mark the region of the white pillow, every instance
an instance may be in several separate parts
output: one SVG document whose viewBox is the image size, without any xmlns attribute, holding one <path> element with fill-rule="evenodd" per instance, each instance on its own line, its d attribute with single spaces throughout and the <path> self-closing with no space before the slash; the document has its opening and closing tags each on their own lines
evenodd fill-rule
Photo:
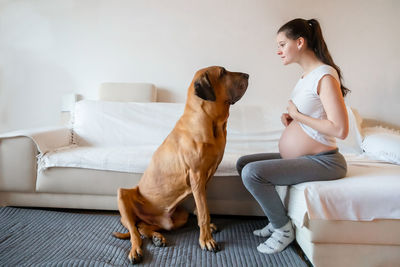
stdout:
<svg viewBox="0 0 400 267">
<path fill-rule="evenodd" d="M 349 131 L 348 135 L 344 140 L 340 139 L 336 139 L 338 148 L 341 153 L 351 153 L 360 154 L 363 152 L 361 147 L 362 139 L 362 133 L 361 129 L 362 119 L 361 117 L 356 110 L 351 108 L 352 107 L 347 106 L 348 117 L 349 121 Z"/>
<path fill-rule="evenodd" d="M 378 126 L 376 127 L 372 127 L 364 128 L 364 133 L 365 137 L 362 143 L 362 148 L 365 152 L 366 155 L 372 158 L 398 164 L 400 165 L 400 132 Z"/>
</svg>

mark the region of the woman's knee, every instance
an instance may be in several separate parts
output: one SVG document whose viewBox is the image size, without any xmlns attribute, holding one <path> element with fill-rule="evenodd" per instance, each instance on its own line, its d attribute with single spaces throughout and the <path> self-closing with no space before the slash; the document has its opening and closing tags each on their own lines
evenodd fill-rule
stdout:
<svg viewBox="0 0 400 267">
<path fill-rule="evenodd" d="M 246 187 L 247 188 L 253 187 L 262 182 L 260 178 L 260 176 L 257 172 L 257 169 L 253 163 L 248 163 L 243 167 L 241 175 L 243 183 Z"/>
<path fill-rule="evenodd" d="M 253 184 L 253 178 L 252 171 L 249 165 L 249 164 L 245 166 L 241 169 L 241 176 L 243 183 L 247 189 L 248 188 Z"/>
<path fill-rule="evenodd" d="M 247 163 L 247 161 L 245 159 L 246 156 L 243 156 L 239 158 L 236 163 L 236 170 L 238 171 L 239 175 L 242 175 L 242 171 L 245 166 Z"/>
</svg>

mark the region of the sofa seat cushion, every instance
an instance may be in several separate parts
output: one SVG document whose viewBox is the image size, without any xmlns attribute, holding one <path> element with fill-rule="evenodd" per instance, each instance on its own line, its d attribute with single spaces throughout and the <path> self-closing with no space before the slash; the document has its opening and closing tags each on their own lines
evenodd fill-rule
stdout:
<svg viewBox="0 0 400 267">
<path fill-rule="evenodd" d="M 125 172 L 138 173 L 143 173 L 150 161 L 153 152 L 157 149 L 157 145 L 140 145 L 142 146 L 128 147 L 92 147 L 88 146 L 78 147 L 69 147 L 65 149 L 60 149 L 54 152 L 45 154 L 39 161 L 38 170 L 39 173 L 48 168 L 55 167 L 76 167 L 90 169 Z"/>
<path fill-rule="evenodd" d="M 138 145 L 134 147 L 103 147 L 99 146 L 69 147 L 45 154 L 39 159 L 38 166 L 38 173 L 42 172 L 49 168 L 56 167 L 70 167 L 112 171 L 135 173 L 143 173 L 149 164 L 152 156 L 158 147 L 157 145 Z M 215 174 L 218 176 L 226 176 L 237 175 L 236 162 L 239 157 L 250 153 L 252 146 L 257 146 L 257 142 L 249 143 L 232 140 L 226 150 L 223 158 Z"/>
<path fill-rule="evenodd" d="M 142 175 L 141 173 L 133 173 L 95 170 L 91 169 L 77 168 L 53 167 L 55 168 L 49 168 L 38 174 L 36 194 L 44 196 L 54 196 L 54 201 L 58 201 L 69 196 L 74 196 L 78 199 L 91 196 L 92 197 L 100 196 L 115 197 L 115 199 L 111 209 L 117 209 L 117 201 L 116 197 L 118 188 L 131 188 L 137 185 Z M 264 216 L 264 214 L 260 207 L 252 196 L 244 186 L 240 177 L 236 176 L 214 176 L 207 185 L 207 200 L 210 213 L 217 214 Z M 182 204 L 188 211 L 192 211 L 196 208 L 192 194 Z M 283 200 L 286 196 L 287 186 L 276 186 L 278 193 Z M 71 201 L 74 203 L 58 203 L 56 206 L 79 208 L 79 202 Z M 94 208 L 99 209 L 110 209 L 110 205 L 102 203 L 99 205 L 95 205 Z M 35 200 L 28 197 L 23 205 L 30 206 Z"/>
<path fill-rule="evenodd" d="M 141 173 L 132 173 L 109 171 L 105 171 L 81 168 L 71 168 L 58 167 L 46 169 L 45 171 L 38 173 L 36 185 L 36 192 L 41 193 L 84 195 L 93 195 L 116 196 L 119 187 L 130 188 L 136 185 L 139 181 L 142 175 Z"/>
<path fill-rule="evenodd" d="M 372 160 L 364 155 L 350 155 L 345 155 L 348 166 L 348 171 L 346 177 L 337 180 L 329 181 L 320 181 L 303 183 L 291 186 L 285 203 L 288 208 L 288 214 L 299 228 L 307 224 L 309 220 L 320 220 L 333 221 L 337 220 L 350 221 L 369 221 L 387 219 L 400 220 L 400 181 L 400 166 L 381 161 Z"/>
</svg>

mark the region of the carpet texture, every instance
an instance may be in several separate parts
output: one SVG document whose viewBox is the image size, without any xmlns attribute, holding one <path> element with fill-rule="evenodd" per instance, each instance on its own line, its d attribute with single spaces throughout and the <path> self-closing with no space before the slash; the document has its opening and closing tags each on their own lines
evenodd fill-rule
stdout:
<svg viewBox="0 0 400 267">
<path fill-rule="evenodd" d="M 130 246 L 129 240 L 119 240 L 110 235 L 114 231 L 126 232 L 124 228 L 120 223 L 118 213 L 101 214 L 97 213 L 91 214 L 73 212 L 3 207 L 0 211 L 0 266 L 130 266 L 127 256 Z M 252 229 L 261 228 L 266 224 L 266 220 L 261 218 L 249 218 L 233 216 L 224 217 L 215 215 L 212 220 L 219 228 L 220 232 L 214 234 L 214 239 L 220 244 L 221 252 L 214 253 L 201 250 L 198 243 L 199 232 L 195 216 L 190 216 L 188 222 L 184 227 L 172 232 L 162 232 L 167 240 L 167 247 L 155 247 L 149 239 L 144 239 L 142 247 L 144 253 L 142 262 L 136 266 L 245 266 L 259 266 L 306 267 L 307 265 L 296 252 L 292 245 L 282 252 L 272 255 L 260 254 L 255 247 L 265 239 L 252 235 Z"/>
</svg>

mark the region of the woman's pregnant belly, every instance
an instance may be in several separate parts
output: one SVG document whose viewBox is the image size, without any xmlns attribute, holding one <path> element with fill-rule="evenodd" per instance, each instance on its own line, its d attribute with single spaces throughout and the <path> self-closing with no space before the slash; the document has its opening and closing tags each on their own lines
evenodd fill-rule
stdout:
<svg viewBox="0 0 400 267">
<path fill-rule="evenodd" d="M 279 143 L 279 151 L 282 158 L 294 158 L 305 155 L 311 155 L 330 150 L 335 149 L 335 147 L 331 147 L 321 143 L 313 139 L 307 134 L 304 131 L 301 127 L 297 122 L 293 121 L 286 127 L 280 138 Z"/>
</svg>

